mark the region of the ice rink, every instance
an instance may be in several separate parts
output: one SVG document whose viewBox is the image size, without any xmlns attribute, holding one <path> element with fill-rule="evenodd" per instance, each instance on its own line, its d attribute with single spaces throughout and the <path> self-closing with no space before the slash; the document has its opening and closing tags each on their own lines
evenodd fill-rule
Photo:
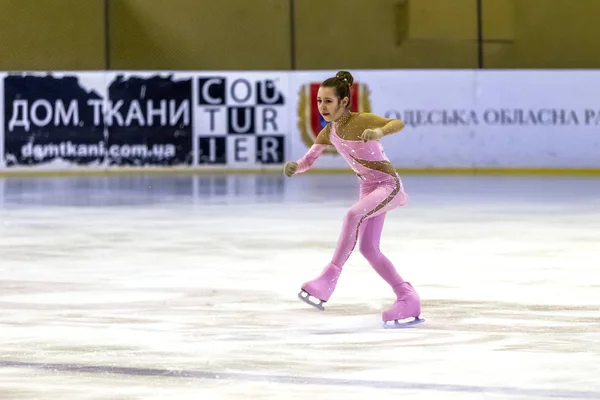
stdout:
<svg viewBox="0 0 600 400">
<path fill-rule="evenodd" d="M 457 176 L 402 176 L 410 204 L 388 214 L 380 247 L 421 295 L 424 324 L 401 330 L 382 330 L 380 313 L 394 301 L 393 293 L 356 250 L 348 261 L 336 291 L 322 313 L 297 299 L 300 284 L 317 276 L 332 255 L 345 212 L 357 198 L 357 178 L 352 175 L 306 175 L 289 178 L 278 175 L 133 175 L 129 176 L 14 178 L 0 180 L 0 399 L 166 399 L 170 400 L 249 399 L 304 400 L 405 399 L 600 399 L 600 178 Z"/>
</svg>

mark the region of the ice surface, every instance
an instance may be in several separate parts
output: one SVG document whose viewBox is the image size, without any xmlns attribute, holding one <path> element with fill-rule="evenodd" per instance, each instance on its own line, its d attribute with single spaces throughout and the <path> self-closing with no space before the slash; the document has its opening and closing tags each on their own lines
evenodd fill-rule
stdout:
<svg viewBox="0 0 600 400">
<path fill-rule="evenodd" d="M 374 399 L 599 399 L 600 393 L 600 180 L 592 178 L 409 176 L 403 178 L 411 203 L 388 214 L 380 248 L 422 295 L 425 323 L 406 330 L 383 330 L 380 313 L 393 302 L 392 292 L 356 251 L 348 261 L 337 290 L 322 313 L 297 299 L 300 283 L 315 277 L 331 257 L 344 214 L 357 197 L 357 179 L 350 175 L 284 177 L 280 175 L 205 176 L 135 175 L 115 177 L 19 178 L 0 179 L 0 399 Z"/>
</svg>

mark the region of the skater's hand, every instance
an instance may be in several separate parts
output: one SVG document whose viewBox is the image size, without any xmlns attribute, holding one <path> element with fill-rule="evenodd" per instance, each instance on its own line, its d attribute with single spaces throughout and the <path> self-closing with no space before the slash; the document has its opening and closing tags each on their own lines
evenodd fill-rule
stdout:
<svg viewBox="0 0 600 400">
<path fill-rule="evenodd" d="M 285 164 L 284 169 L 284 174 L 288 177 L 290 177 L 295 174 L 298 164 L 295 162 L 289 162 Z"/>
<path fill-rule="evenodd" d="M 368 129 L 364 130 L 360 137 L 364 141 L 374 140 L 378 140 L 382 138 L 383 137 L 383 133 L 381 129 L 379 128 L 375 128 L 377 129 Z"/>
</svg>

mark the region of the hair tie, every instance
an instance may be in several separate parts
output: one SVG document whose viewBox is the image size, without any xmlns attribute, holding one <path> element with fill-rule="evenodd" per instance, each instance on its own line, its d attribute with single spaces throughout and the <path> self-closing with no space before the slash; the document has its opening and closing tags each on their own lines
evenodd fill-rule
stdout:
<svg viewBox="0 0 600 400">
<path fill-rule="evenodd" d="M 335 78 L 346 84 L 350 87 L 353 86 L 349 83 L 351 82 L 348 82 L 347 78 L 343 78 L 337 77 Z"/>
</svg>

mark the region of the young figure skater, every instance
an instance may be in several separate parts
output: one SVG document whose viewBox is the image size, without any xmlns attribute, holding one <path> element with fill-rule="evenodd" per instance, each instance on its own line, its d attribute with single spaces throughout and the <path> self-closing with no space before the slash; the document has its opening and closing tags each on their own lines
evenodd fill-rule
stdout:
<svg viewBox="0 0 600 400">
<path fill-rule="evenodd" d="M 398 132 L 404 128 L 404 123 L 397 119 L 388 119 L 369 113 L 358 113 L 349 111 L 350 97 L 350 89 L 353 83 L 353 76 L 348 71 L 340 71 L 335 76 L 324 81 L 318 91 L 317 101 L 320 114 L 328 123 L 317 136 L 315 142 L 304 156 L 296 162 L 288 162 L 284 167 L 284 174 L 289 177 L 308 170 L 327 147 L 333 145 L 357 175 L 360 183 L 359 201 L 348 211 L 344 219 L 341 233 L 331 261 L 317 278 L 302 285 L 299 298 L 318 309 L 324 310 L 322 304 L 328 301 L 335 289 L 338 279 L 347 260 L 353 251 L 357 241 L 360 241 L 359 250 L 373 268 L 391 287 L 397 298 L 393 306 L 382 314 L 385 327 L 389 327 L 386 322 L 394 321 L 396 327 L 420 322 L 420 298 L 409 282 L 404 281 L 388 258 L 381 253 L 379 245 L 385 217 L 387 212 L 407 203 L 408 198 L 404 191 L 402 183 L 393 166 L 385 154 L 379 140 L 384 136 Z M 319 303 L 311 301 L 311 296 L 319 300 Z M 399 320 L 413 319 L 405 324 Z"/>
</svg>

